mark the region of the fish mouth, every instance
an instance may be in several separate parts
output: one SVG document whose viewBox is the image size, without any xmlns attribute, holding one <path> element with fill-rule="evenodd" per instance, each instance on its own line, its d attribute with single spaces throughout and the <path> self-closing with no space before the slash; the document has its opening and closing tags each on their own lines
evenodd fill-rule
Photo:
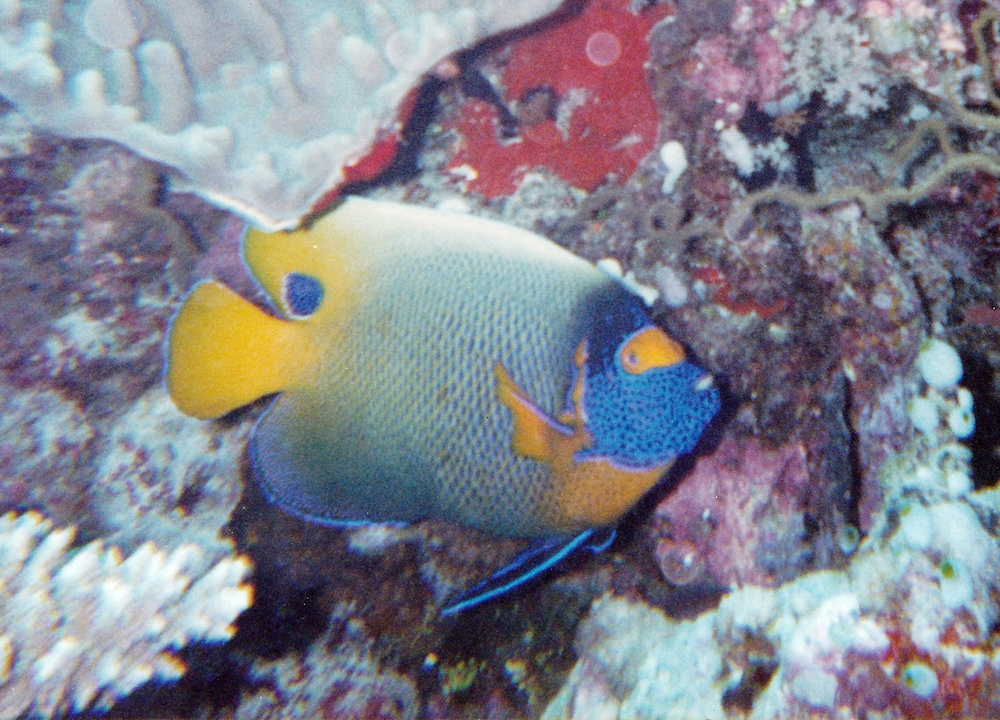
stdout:
<svg viewBox="0 0 1000 720">
<path fill-rule="evenodd" d="M 715 382 L 714 377 L 711 373 L 706 373 L 697 380 L 693 386 L 693 390 L 696 392 L 702 392 L 715 388 Z"/>
</svg>

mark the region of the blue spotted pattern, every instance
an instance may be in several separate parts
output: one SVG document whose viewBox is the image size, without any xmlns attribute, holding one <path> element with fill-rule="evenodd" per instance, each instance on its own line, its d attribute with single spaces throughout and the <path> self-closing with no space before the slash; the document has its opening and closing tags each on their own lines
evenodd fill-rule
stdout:
<svg viewBox="0 0 1000 720">
<path fill-rule="evenodd" d="M 588 333 L 584 404 L 588 428 L 595 444 L 578 453 L 578 457 L 607 457 L 623 467 L 651 467 L 692 450 L 707 424 L 720 408 L 720 397 L 716 388 L 696 390 L 696 385 L 706 377 L 705 370 L 685 361 L 669 367 L 651 369 L 638 375 L 629 373 L 622 367 L 619 355 L 624 343 L 637 331 L 653 325 L 645 306 L 634 296 L 626 295 L 613 302 L 603 302 Z"/>
<path fill-rule="evenodd" d="M 634 467 L 654 466 L 693 449 L 705 426 L 719 410 L 719 392 L 714 388 L 695 390 L 695 385 L 705 377 L 705 371 L 690 363 L 684 362 L 669 367 L 653 369 L 639 375 L 632 375 L 621 369 L 587 377 L 585 403 L 589 428 L 596 443 L 580 454 L 608 457 L 623 466 Z"/>
</svg>

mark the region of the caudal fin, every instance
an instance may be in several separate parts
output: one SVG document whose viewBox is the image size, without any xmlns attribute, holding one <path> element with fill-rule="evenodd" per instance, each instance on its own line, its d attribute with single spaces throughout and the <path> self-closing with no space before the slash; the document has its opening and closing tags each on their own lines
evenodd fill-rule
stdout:
<svg viewBox="0 0 1000 720">
<path fill-rule="evenodd" d="M 220 283 L 208 280 L 196 286 L 191 292 L 173 321 L 168 335 L 166 381 L 171 398 L 183 413 L 202 419 L 213 419 L 268 394 L 284 390 L 296 380 L 315 355 L 304 328 L 295 323 L 273 317 Z"/>
</svg>

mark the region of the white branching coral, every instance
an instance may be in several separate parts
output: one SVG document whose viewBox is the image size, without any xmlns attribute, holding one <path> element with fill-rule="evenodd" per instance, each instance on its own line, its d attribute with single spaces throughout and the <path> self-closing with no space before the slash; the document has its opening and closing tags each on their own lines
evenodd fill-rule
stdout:
<svg viewBox="0 0 1000 720">
<path fill-rule="evenodd" d="M 865 117 L 873 111 L 886 107 L 888 85 L 885 77 L 879 70 L 871 50 L 867 32 L 844 11 L 832 14 L 825 9 L 819 9 L 813 21 L 783 44 L 788 57 L 785 65 L 786 81 L 801 103 L 806 101 L 813 92 L 821 94 L 830 106 L 841 106 L 846 116 Z"/>
<path fill-rule="evenodd" d="M 281 3 L 241 0 L 0 0 L 0 90 L 33 124 L 66 136 L 111 138 L 178 171 L 178 183 L 273 228 L 291 226 L 343 177 L 343 167 L 364 154 L 378 132 L 393 122 L 398 104 L 424 73 L 449 54 L 487 36 L 537 19 L 555 10 L 561 0 L 287 0 Z"/>
<path fill-rule="evenodd" d="M 291 657 L 272 662 L 257 662 L 250 673 L 261 686 L 243 697 L 235 715 L 236 720 L 253 720 L 288 717 L 293 707 L 297 717 L 342 717 L 346 718 L 389 717 L 413 720 L 421 715 L 418 691 L 411 680 L 390 669 L 381 667 L 372 652 L 373 642 L 366 634 L 363 623 L 354 616 L 353 606 L 342 604 L 334 608 L 327 631 L 313 642 L 304 658 Z"/>
<path fill-rule="evenodd" d="M 26 714 L 46 717 L 91 707 L 106 708 L 151 678 L 169 682 L 181 676 L 186 668 L 172 652 L 195 640 L 219 642 L 228 640 L 234 632 L 233 621 L 252 601 L 252 589 L 243 582 L 251 567 L 244 557 L 227 557 L 209 567 L 201 550 L 195 545 L 180 546 L 168 555 L 147 542 L 124 560 L 116 547 L 105 548 L 99 540 L 73 550 L 74 528 L 52 529 L 51 524 L 36 513 L 8 514 L 0 518 L 0 707 L 5 718 Z"/>
</svg>

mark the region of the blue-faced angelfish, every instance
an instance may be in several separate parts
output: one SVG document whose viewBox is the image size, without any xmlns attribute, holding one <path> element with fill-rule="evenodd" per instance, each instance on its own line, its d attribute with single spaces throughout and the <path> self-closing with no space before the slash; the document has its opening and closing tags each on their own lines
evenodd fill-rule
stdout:
<svg viewBox="0 0 1000 720">
<path fill-rule="evenodd" d="M 538 235 L 497 222 L 411 206 L 350 198 L 310 227 L 289 233 L 248 232 L 243 242 L 243 259 L 275 307 L 269 313 L 214 280 L 196 285 L 176 316 L 169 334 L 166 378 L 170 394 L 180 411 L 198 418 L 215 418 L 266 395 L 280 393 L 253 430 L 249 447 L 255 474 L 272 502 L 307 518 L 337 525 L 442 518 L 503 536 L 538 538 L 536 545 L 508 567 L 458 598 L 445 612 L 465 609 L 535 576 L 578 548 L 598 549 L 609 541 L 616 521 L 662 476 L 678 455 L 690 451 L 719 407 L 719 395 L 708 374 L 686 360 L 683 348 L 650 320 L 645 305 L 616 279 Z"/>
</svg>

